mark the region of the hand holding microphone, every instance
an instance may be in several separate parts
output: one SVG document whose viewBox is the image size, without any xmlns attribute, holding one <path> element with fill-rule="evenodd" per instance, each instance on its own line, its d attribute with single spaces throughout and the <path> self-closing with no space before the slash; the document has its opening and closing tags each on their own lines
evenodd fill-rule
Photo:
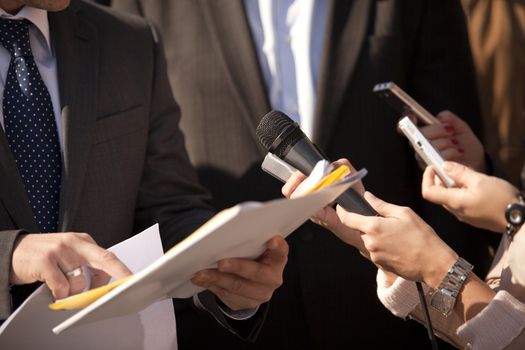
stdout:
<svg viewBox="0 0 525 350">
<path fill-rule="evenodd" d="M 271 111 L 262 118 L 257 128 L 256 133 L 261 143 L 267 150 L 294 167 L 306 175 L 309 175 L 318 161 L 325 159 L 318 149 L 307 137 L 296 123 L 283 113 L 278 111 Z M 349 211 L 368 216 L 374 216 L 378 214 L 355 189 L 349 188 L 335 201 L 345 209 Z"/>
</svg>

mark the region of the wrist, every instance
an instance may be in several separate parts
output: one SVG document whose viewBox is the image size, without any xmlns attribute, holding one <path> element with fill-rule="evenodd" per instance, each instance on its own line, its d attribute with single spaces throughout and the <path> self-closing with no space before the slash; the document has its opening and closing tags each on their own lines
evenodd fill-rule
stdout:
<svg viewBox="0 0 525 350">
<path fill-rule="evenodd" d="M 433 255 L 434 261 L 427 263 L 427 270 L 423 277 L 423 282 L 431 288 L 435 289 L 439 287 L 440 284 L 443 280 L 447 274 L 449 270 L 455 263 L 460 256 L 448 247 L 441 254 L 437 254 Z"/>
</svg>

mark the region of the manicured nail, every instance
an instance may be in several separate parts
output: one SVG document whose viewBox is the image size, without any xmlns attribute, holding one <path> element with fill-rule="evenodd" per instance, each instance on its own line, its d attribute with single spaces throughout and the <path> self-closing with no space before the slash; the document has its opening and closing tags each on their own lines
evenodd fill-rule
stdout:
<svg viewBox="0 0 525 350">
<path fill-rule="evenodd" d="M 458 148 L 458 151 L 463 154 L 464 152 L 465 151 L 461 148 Z"/>
<path fill-rule="evenodd" d="M 453 126 L 448 124 L 446 124 L 445 123 L 444 128 L 448 133 L 452 133 L 456 131 L 455 130 Z"/>
<path fill-rule="evenodd" d="M 451 141 L 453 144 L 458 145 L 459 143 L 460 142 L 456 139 L 452 138 Z"/>
</svg>

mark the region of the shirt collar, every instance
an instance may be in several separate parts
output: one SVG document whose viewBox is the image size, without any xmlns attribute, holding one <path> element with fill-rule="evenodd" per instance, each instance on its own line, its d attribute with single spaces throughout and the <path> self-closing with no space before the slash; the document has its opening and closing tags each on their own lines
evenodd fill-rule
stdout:
<svg viewBox="0 0 525 350">
<path fill-rule="evenodd" d="M 30 21 L 38 30 L 43 36 L 49 50 L 51 47 L 50 40 L 49 21 L 48 23 L 47 11 L 29 6 L 24 6 L 16 15 L 12 15 L 0 8 L 0 17 L 3 17 L 13 19 L 26 19 Z"/>
</svg>

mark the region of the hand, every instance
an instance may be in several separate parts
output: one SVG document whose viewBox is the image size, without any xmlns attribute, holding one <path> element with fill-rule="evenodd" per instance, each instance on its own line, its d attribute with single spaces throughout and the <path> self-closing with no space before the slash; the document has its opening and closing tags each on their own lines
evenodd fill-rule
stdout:
<svg viewBox="0 0 525 350">
<path fill-rule="evenodd" d="M 72 271 L 81 266 L 89 266 L 91 270 L 91 287 L 95 288 L 104 285 L 109 281 L 110 277 L 121 278 L 131 274 L 130 270 L 112 253 L 98 246 L 88 233 L 57 233 L 45 234 L 29 234 L 19 236 L 14 247 L 11 266 L 10 283 L 17 285 L 32 283 L 38 281 L 46 283 L 55 298 L 60 299 L 81 292 L 86 286 L 84 276 L 80 275 L 70 277 L 66 275 L 68 271 Z"/>
<path fill-rule="evenodd" d="M 341 210 L 345 210 L 339 206 L 335 209 L 331 206 L 326 206 L 315 214 L 311 219 L 311 221 L 330 230 L 338 237 L 346 243 L 355 247 L 364 255 L 368 257 L 368 253 L 362 241 L 360 232 L 350 229 L 341 222 L 337 213 Z M 305 175 L 298 171 L 297 170 L 290 178 L 283 187 L 282 190 L 283 195 L 289 198 L 293 198 L 296 190 L 301 183 L 306 179 Z M 332 163 L 332 167 L 335 169 L 343 165 L 345 165 L 349 167 L 351 173 L 356 171 L 347 159 L 340 159 Z M 364 187 L 361 180 L 353 186 L 361 195 L 365 192 Z"/>
<path fill-rule="evenodd" d="M 384 202 L 367 192 L 364 197 L 381 216 L 365 216 L 345 211 L 339 213 L 342 222 L 351 229 L 361 231 L 364 244 L 369 251 L 371 260 L 382 269 L 400 276 L 409 280 L 423 282 L 434 288 L 438 286 L 450 267 L 457 259 L 457 254 L 440 239 L 431 227 L 427 224 L 408 207 L 400 207 Z"/>
<path fill-rule="evenodd" d="M 217 269 L 211 269 L 199 271 L 191 280 L 194 284 L 210 290 L 227 306 L 232 310 L 251 309 L 255 308 L 261 304 L 270 300 L 275 290 L 282 285 L 282 274 L 287 261 L 288 251 L 288 245 L 284 239 L 280 236 L 276 236 L 269 241 L 267 245 L 267 249 L 258 260 L 254 261 L 247 259 L 232 258 L 219 261 Z"/>
<path fill-rule="evenodd" d="M 422 183 L 422 194 L 425 199 L 443 206 L 460 220 L 476 227 L 502 233 L 506 227 L 506 220 L 504 214 L 507 205 L 517 200 L 518 189 L 506 181 L 474 171 L 463 165 L 452 162 L 444 162 L 443 170 L 455 181 L 457 187 L 447 188 L 437 179 L 434 172 L 430 167 L 425 170 Z"/>
<path fill-rule="evenodd" d="M 480 141 L 464 121 L 454 114 L 448 111 L 443 111 L 436 116 L 441 121 L 441 125 L 430 125 L 421 127 L 420 130 L 425 136 L 440 153 L 445 160 L 455 161 L 470 167 L 479 172 L 486 172 L 486 166 L 484 148 Z"/>
</svg>

